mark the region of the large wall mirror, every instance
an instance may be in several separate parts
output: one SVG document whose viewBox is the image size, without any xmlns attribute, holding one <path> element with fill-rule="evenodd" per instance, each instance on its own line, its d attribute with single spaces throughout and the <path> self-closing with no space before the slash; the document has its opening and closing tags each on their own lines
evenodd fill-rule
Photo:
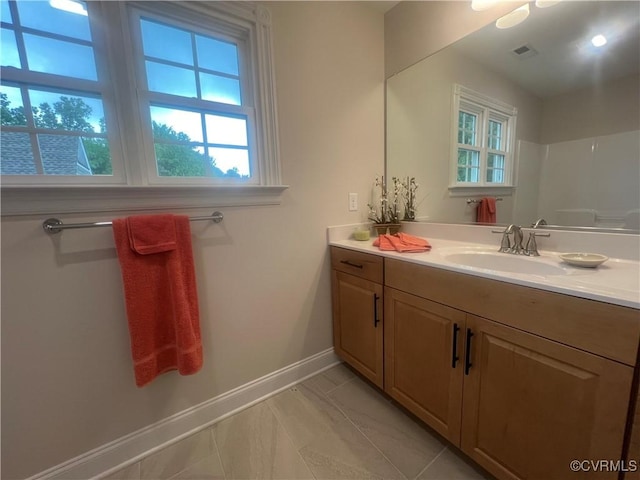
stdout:
<svg viewBox="0 0 640 480">
<path fill-rule="evenodd" d="M 633 1 L 566 1 L 541 9 L 530 3 L 531 13 L 525 21 L 509 29 L 499 29 L 492 23 L 387 79 L 387 178 L 414 176 L 419 184 L 417 220 L 450 223 L 475 223 L 478 199 L 488 196 L 497 198 L 497 223 L 528 225 L 542 217 L 551 225 L 612 229 L 638 232 L 640 213 L 640 3 Z M 513 150 L 513 187 L 452 188 L 451 173 L 453 131 L 458 128 L 453 118 L 454 89 L 456 84 L 518 109 Z M 608 42 L 596 48 L 590 40 L 600 33 Z"/>
</svg>

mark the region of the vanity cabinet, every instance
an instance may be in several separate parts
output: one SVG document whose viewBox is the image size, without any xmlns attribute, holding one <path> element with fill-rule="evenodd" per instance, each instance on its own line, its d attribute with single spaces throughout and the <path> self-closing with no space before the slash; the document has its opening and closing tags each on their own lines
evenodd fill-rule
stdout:
<svg viewBox="0 0 640 480">
<path fill-rule="evenodd" d="M 621 460 L 625 452 L 624 441 L 640 337 L 640 316 L 638 310 L 388 258 L 332 247 L 334 339 L 337 354 L 498 479 L 515 479 L 618 478 L 618 472 L 571 472 L 571 460 Z M 638 439 L 636 418 L 634 427 L 627 450 L 634 448 Z"/>
<path fill-rule="evenodd" d="M 499 479 L 617 478 L 617 472 L 574 473 L 568 468 L 571 460 L 621 459 L 639 332 L 638 311 L 395 260 L 385 259 L 385 391 Z M 585 345 L 598 354 L 587 351 Z"/>
<path fill-rule="evenodd" d="M 384 322 L 383 299 L 383 259 L 378 256 L 343 249 L 331 248 L 332 277 L 333 331 L 335 353 L 381 389 L 383 387 L 383 328 Z"/>
</svg>

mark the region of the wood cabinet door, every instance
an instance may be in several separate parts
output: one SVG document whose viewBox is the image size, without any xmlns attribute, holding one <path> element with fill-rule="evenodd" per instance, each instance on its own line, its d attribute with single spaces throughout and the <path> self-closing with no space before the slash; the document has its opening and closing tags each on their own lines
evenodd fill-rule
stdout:
<svg viewBox="0 0 640 480">
<path fill-rule="evenodd" d="M 465 313 L 425 299 L 386 287 L 385 294 L 385 391 L 435 430 L 456 445 L 460 446 L 460 424 L 462 393 L 462 335 L 465 323 Z"/>
<path fill-rule="evenodd" d="M 333 270 L 332 293 L 333 298 L 334 346 L 337 354 L 380 388 L 383 388 L 383 290 L 381 285 L 337 270 Z"/>
<path fill-rule="evenodd" d="M 464 393 L 462 423 L 462 450 L 483 467 L 501 479 L 540 479 L 617 478 L 618 472 L 571 472 L 570 465 L 571 460 L 621 460 L 626 416 L 633 374 L 633 368 L 564 345 L 468 314 L 466 333 L 472 333 L 468 360 L 471 364 L 468 375 L 464 376 Z"/>
</svg>

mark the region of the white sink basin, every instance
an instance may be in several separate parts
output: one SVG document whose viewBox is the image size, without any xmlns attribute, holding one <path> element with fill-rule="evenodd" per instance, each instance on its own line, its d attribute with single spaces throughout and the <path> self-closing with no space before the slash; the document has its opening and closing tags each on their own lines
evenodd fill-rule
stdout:
<svg viewBox="0 0 640 480">
<path fill-rule="evenodd" d="M 456 264 L 477 268 L 505 272 L 547 276 L 550 275 L 566 275 L 567 272 L 561 267 L 528 257 L 519 256 L 505 253 L 473 251 L 471 252 L 451 253 L 443 256 L 446 260 Z"/>
</svg>

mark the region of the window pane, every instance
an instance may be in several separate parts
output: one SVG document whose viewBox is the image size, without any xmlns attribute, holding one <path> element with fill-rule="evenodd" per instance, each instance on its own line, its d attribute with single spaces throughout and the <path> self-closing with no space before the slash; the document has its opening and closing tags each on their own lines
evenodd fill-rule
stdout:
<svg viewBox="0 0 640 480">
<path fill-rule="evenodd" d="M 88 164 L 80 136 L 60 135 L 38 134 L 37 136 L 43 167 L 44 173 L 50 175 L 84 175 L 91 174 L 84 165 Z"/>
<path fill-rule="evenodd" d="M 478 182 L 479 166 L 479 152 L 465 149 L 458 149 L 458 157 L 457 182 L 471 182 L 476 183 Z"/>
<path fill-rule="evenodd" d="M 504 174 L 503 170 L 488 170 L 486 176 L 486 182 L 495 183 L 504 183 Z"/>
<path fill-rule="evenodd" d="M 496 150 L 502 150 L 502 124 L 498 122 L 493 121 L 489 121 L 489 129 L 488 144 L 489 148 Z"/>
<path fill-rule="evenodd" d="M 190 33 L 186 31 L 161 24 L 145 19 L 141 19 L 141 24 L 144 55 L 189 65 L 193 65 L 193 53 Z"/>
<path fill-rule="evenodd" d="M 193 70 L 166 65 L 155 62 L 147 61 L 146 65 L 148 88 L 152 91 L 170 94 L 193 98 L 197 98 L 197 93 L 195 75 Z"/>
<path fill-rule="evenodd" d="M 12 17 L 11 17 L 9 5 L 7 0 L 2 0 L 0 3 L 1 7 L 0 14 L 0 21 L 8 23 L 12 23 Z"/>
<path fill-rule="evenodd" d="M 84 40 L 91 41 L 91 36 L 86 6 L 85 2 L 73 0 L 51 0 L 50 2 L 44 1 L 21 1 L 17 2 L 19 16 L 21 25 L 32 28 L 44 31 L 63 35 Z"/>
<path fill-rule="evenodd" d="M 37 127 L 75 131 L 103 133 L 106 131 L 102 99 L 59 92 L 52 92 L 29 89 L 29 95 L 34 115 L 34 121 Z"/>
<path fill-rule="evenodd" d="M 197 177 L 212 176 L 212 171 L 210 159 L 205 156 L 202 147 L 198 147 L 185 145 L 165 144 L 155 143 L 155 150 L 158 173 L 159 176 L 186 177 Z"/>
<path fill-rule="evenodd" d="M 91 47 L 29 34 L 23 34 L 30 70 L 46 73 L 56 74 L 91 80 L 97 80 L 97 76 L 93 51 Z"/>
<path fill-rule="evenodd" d="M 221 175 L 227 177 L 246 178 L 250 177 L 250 170 L 248 150 L 242 149 L 235 149 L 217 148 L 211 147 L 209 150 L 209 155 L 212 159 L 214 166 L 219 170 L 217 176 Z"/>
<path fill-rule="evenodd" d="M 173 141 L 190 142 L 203 142 L 203 137 L 201 115 L 195 112 L 151 106 L 150 110 L 153 127 L 154 138 Z"/>
<path fill-rule="evenodd" d="M 3 175 L 32 175 L 37 173 L 34 162 L 29 133 L 1 131 L 0 135 L 2 146 L 0 150 L 0 173 Z"/>
<path fill-rule="evenodd" d="M 200 78 L 202 95 L 202 99 L 222 103 L 234 105 L 241 105 L 240 83 L 238 80 L 202 73 L 200 73 Z"/>
<path fill-rule="evenodd" d="M 458 165 L 463 166 L 468 166 L 479 167 L 479 152 L 477 151 L 462 149 L 458 149 Z"/>
<path fill-rule="evenodd" d="M 505 156 L 503 155 L 489 153 L 487 160 L 488 169 L 486 173 L 486 181 L 493 183 L 504 183 Z"/>
<path fill-rule="evenodd" d="M 213 115 L 205 115 L 207 134 L 207 139 L 208 143 L 242 146 L 247 146 L 247 124 L 246 119 L 237 118 Z"/>
<path fill-rule="evenodd" d="M 505 158 L 504 155 L 489 153 L 488 156 L 488 167 L 491 168 L 499 168 L 503 169 L 504 167 L 504 162 Z"/>
<path fill-rule="evenodd" d="M 24 109 L 20 88 L 3 85 L 0 86 L 1 102 L 1 125 L 14 125 L 27 126 L 26 118 L 24 114 Z"/>
<path fill-rule="evenodd" d="M 12 30 L 2 28 L 1 37 L 1 45 L 2 49 L 0 58 L 1 58 L 0 62 L 2 66 L 9 66 L 19 68 L 21 67 L 19 56 L 14 33 Z"/>
<path fill-rule="evenodd" d="M 90 169 L 92 175 L 113 175 L 110 151 L 107 140 L 103 138 L 82 138 L 82 144 L 86 155 L 87 163 L 82 163 L 82 167 Z"/>
<path fill-rule="evenodd" d="M 236 45 L 207 37 L 196 35 L 196 40 L 198 59 L 198 65 L 202 68 L 238 76 L 238 54 Z"/>
<path fill-rule="evenodd" d="M 471 114 L 466 112 L 460 111 L 459 116 L 458 127 L 459 125 L 458 134 L 458 143 L 470 145 L 476 145 L 476 135 L 477 115 Z"/>
</svg>

